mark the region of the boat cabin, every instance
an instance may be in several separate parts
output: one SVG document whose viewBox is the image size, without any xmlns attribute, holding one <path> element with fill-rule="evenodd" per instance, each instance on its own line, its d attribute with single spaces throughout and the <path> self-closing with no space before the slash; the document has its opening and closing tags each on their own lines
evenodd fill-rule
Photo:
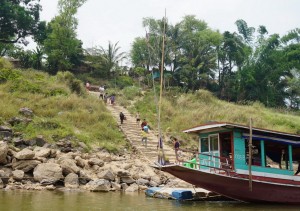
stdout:
<svg viewBox="0 0 300 211">
<path fill-rule="evenodd" d="M 248 126 L 236 124 L 219 122 L 213 122 L 182 131 L 186 133 L 194 133 L 199 135 L 199 153 L 196 159 L 197 165 L 189 165 L 189 167 L 198 168 L 208 170 L 226 170 L 242 174 L 247 174 L 249 171 L 249 160 L 252 163 L 251 168 L 258 176 L 264 176 L 268 174 L 293 175 L 298 166 L 298 161 L 300 161 L 300 135 L 286 133 L 258 128 L 252 128 L 252 146 L 250 149 L 252 152 L 251 158 L 249 159 L 249 144 L 250 130 Z"/>
</svg>

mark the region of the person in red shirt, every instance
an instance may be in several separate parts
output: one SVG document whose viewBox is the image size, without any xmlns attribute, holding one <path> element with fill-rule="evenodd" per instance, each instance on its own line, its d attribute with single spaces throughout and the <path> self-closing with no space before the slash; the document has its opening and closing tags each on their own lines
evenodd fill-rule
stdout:
<svg viewBox="0 0 300 211">
<path fill-rule="evenodd" d="M 141 124 L 141 128 L 143 129 L 145 125 L 146 127 L 147 123 L 146 120 L 145 118 Z"/>
</svg>

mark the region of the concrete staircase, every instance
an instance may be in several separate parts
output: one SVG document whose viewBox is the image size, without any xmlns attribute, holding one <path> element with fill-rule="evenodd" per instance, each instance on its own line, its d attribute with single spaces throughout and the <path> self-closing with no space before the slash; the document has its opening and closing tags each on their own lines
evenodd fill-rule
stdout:
<svg viewBox="0 0 300 211">
<path fill-rule="evenodd" d="M 147 147 L 142 144 L 141 139 L 142 139 L 141 134 L 141 126 L 136 123 L 136 121 L 135 117 L 130 114 L 128 110 L 127 111 L 124 107 L 117 105 L 107 105 L 107 109 L 111 112 L 113 116 L 118 123 L 123 132 L 133 147 L 134 147 L 145 156 L 146 159 L 152 164 L 158 160 L 158 148 L 157 150 L 158 138 L 153 130 L 149 130 L 148 138 Z M 171 145 L 170 147 L 164 143 L 164 153 L 171 163 L 174 163 L 176 159 L 174 150 Z M 122 125 L 120 122 L 120 120 L 119 116 L 120 112 L 123 112 L 126 117 L 126 121 L 125 119 Z"/>
<path fill-rule="evenodd" d="M 115 119 L 122 131 L 126 137 L 130 142 L 133 148 L 140 152 L 150 164 L 158 161 L 158 148 L 157 150 L 158 141 L 157 132 L 150 130 L 148 136 L 147 147 L 141 143 L 141 138 L 142 140 L 141 133 L 141 126 L 136 123 L 136 120 L 127 109 L 117 104 L 114 105 L 106 104 L 107 109 L 111 112 L 112 115 Z M 173 144 L 169 145 L 167 144 L 165 139 L 163 144 L 165 157 L 169 160 L 170 163 L 175 163 L 176 159 L 175 152 L 173 148 Z M 181 160 L 189 160 L 192 154 L 187 152 L 182 153 Z M 121 125 L 119 115 L 122 111 L 126 117 L 126 119 Z M 89 93 L 94 96 L 98 98 L 99 92 L 90 91 Z M 141 115 L 141 121 L 143 118 Z"/>
</svg>

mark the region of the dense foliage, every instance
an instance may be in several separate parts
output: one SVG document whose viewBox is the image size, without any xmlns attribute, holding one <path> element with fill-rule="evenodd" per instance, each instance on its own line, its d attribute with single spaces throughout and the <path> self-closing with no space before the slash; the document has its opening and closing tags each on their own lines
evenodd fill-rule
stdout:
<svg viewBox="0 0 300 211">
<path fill-rule="evenodd" d="M 41 8 L 39 1 L 27 0 L 10 1 L 2 0 L 0 4 L 0 56 L 10 56 L 19 60 L 19 65 L 23 68 L 33 68 L 55 74 L 59 71 L 69 71 L 73 73 L 80 73 L 81 80 L 90 81 L 99 86 L 105 79 L 110 87 L 121 88 L 134 84 L 133 80 L 138 81 L 140 87 L 153 86 L 152 77 L 159 77 L 162 64 L 164 71 L 164 88 L 178 88 L 185 92 L 194 92 L 200 89 L 208 90 L 221 99 L 233 102 L 244 103 L 259 101 L 268 107 L 285 107 L 300 110 L 300 28 L 293 29 L 283 36 L 268 33 L 267 27 L 261 25 L 256 28 L 249 26 L 243 19 L 235 22 L 237 30 L 232 32 L 228 31 L 222 33 L 217 30 L 212 30 L 205 21 L 197 19 L 194 15 L 186 15 L 179 23 L 171 24 L 166 19 L 166 30 L 164 34 L 164 19 L 144 18 L 143 23 L 147 33 L 145 37 L 138 37 L 134 39 L 130 53 L 130 57 L 133 67 L 122 67 L 122 62 L 126 57 L 126 53 L 121 51 L 121 47 L 116 43 L 109 42 L 107 48 L 100 46 L 84 49 L 76 33 L 78 22 L 76 15 L 79 9 L 87 0 L 58 0 L 58 14 L 48 23 L 40 22 L 39 15 Z M 25 37 L 32 36 L 37 45 L 35 50 L 25 50 L 15 45 L 16 42 L 27 44 Z M 162 54 L 162 42 L 164 36 L 165 40 L 164 56 Z M 165 64 L 161 63 L 163 56 Z"/>
<path fill-rule="evenodd" d="M 300 109 L 300 92 L 299 88 L 300 80 L 299 76 L 300 72 L 299 60 L 300 56 L 300 29 L 291 30 L 287 35 L 281 37 L 277 34 L 268 35 L 268 32 L 265 26 L 260 26 L 256 29 L 248 26 L 244 20 L 236 20 L 237 32 L 232 32 L 226 31 L 222 34 L 217 31 L 211 30 L 205 22 L 197 19 L 193 16 L 185 16 L 182 21 L 174 25 L 167 23 L 166 31 L 165 62 L 164 67 L 166 75 L 165 78 L 169 85 L 182 87 L 186 91 L 194 91 L 200 89 L 205 89 L 209 90 L 222 99 L 235 102 L 260 101 L 266 106 L 275 107 L 288 107 L 296 109 Z M 156 20 L 152 18 L 145 18 L 144 25 L 149 32 L 145 38 L 140 37 L 136 38 L 132 46 L 131 55 L 132 62 L 135 66 L 133 75 L 148 75 L 153 71 L 154 76 L 161 66 L 161 60 L 163 29 L 163 20 Z"/>
<path fill-rule="evenodd" d="M 24 38 L 30 35 L 34 35 L 37 39 L 39 34 L 40 29 L 44 27 L 44 23 L 39 21 L 39 15 L 41 8 L 39 1 L 33 0 L 1 0 L 0 3 L 0 43 L 15 43 L 19 41 L 25 43 L 26 43 Z"/>
</svg>

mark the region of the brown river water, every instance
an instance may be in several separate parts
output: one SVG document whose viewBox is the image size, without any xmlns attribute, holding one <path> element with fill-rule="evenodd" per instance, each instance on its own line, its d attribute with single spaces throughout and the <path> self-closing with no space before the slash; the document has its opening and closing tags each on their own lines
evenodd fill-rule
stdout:
<svg viewBox="0 0 300 211">
<path fill-rule="evenodd" d="M 173 200 L 159 199 L 148 197 L 143 193 L 133 193 L 111 192 L 107 193 L 79 192 L 44 191 L 0 191 L 0 211 L 82 211 L 107 211 L 156 211 L 174 211 L 178 210 L 183 211 L 203 210 L 208 211 L 246 211 L 251 210 L 260 211 L 275 211 L 300 210 L 300 206 L 291 206 L 266 204 L 253 204 L 229 201 L 219 202 L 186 201 L 182 202 Z"/>
</svg>

